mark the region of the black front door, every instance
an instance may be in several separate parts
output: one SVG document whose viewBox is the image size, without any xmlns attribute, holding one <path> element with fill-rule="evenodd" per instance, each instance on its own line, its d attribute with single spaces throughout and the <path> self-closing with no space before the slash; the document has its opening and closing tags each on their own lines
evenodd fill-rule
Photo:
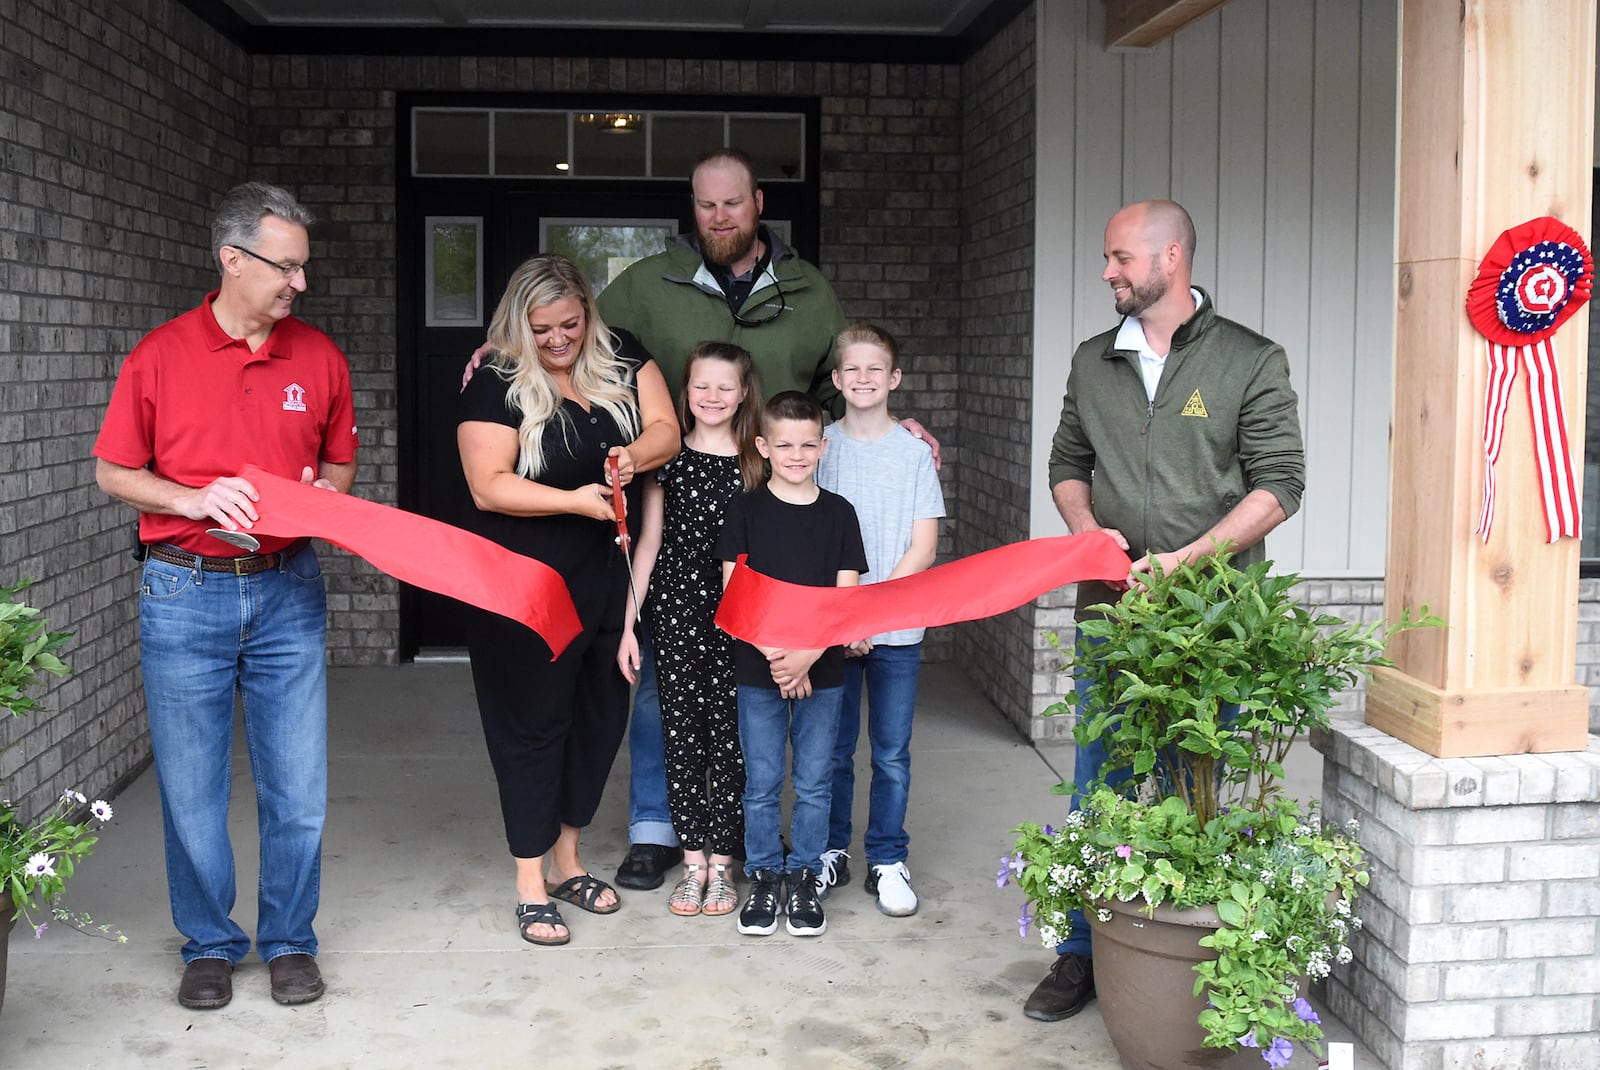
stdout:
<svg viewBox="0 0 1600 1070">
<path fill-rule="evenodd" d="M 578 260 L 597 289 L 636 258 L 658 250 L 669 237 L 693 225 L 687 191 L 679 187 L 629 191 L 617 189 L 581 193 L 524 191 L 505 192 L 487 200 L 481 183 L 458 193 L 441 191 L 420 198 L 411 228 L 417 233 L 415 282 L 425 290 L 430 284 L 428 231 L 470 233 L 472 220 L 482 219 L 482 324 L 454 325 L 424 298 L 412 302 L 410 320 L 415 356 L 399 378 L 411 380 L 410 448 L 411 494 L 405 508 L 456 525 L 470 505 L 456 445 L 456 400 L 467 358 L 483 341 L 507 279 L 516 266 L 542 250 L 559 251 Z M 463 607 L 455 600 L 407 587 L 403 601 L 402 657 L 411 657 L 422 651 L 452 651 L 464 647 Z"/>
</svg>

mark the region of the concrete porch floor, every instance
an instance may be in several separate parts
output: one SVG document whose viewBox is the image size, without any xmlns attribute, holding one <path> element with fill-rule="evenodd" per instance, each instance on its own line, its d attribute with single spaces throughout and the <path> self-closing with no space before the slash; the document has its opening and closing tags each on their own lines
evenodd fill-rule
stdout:
<svg viewBox="0 0 1600 1070">
<path fill-rule="evenodd" d="M 1020 1006 L 1053 960 L 1034 936 L 1018 939 L 1019 893 L 995 887 L 994 872 L 1016 822 L 1063 814 L 1066 802 L 1049 791 L 1071 768 L 1070 747 L 1030 747 L 950 665 L 928 665 L 922 677 L 915 741 L 909 866 L 923 906 L 912 919 L 884 918 L 861 890 L 859 871 L 827 901 L 828 933 L 816 939 L 741 937 L 732 918 L 674 918 L 665 908 L 666 891 L 626 892 L 620 913 L 600 918 L 567 908 L 573 943 L 557 950 L 527 946 L 516 935 L 510 866 L 466 665 L 429 664 L 330 672 L 330 794 L 318 929 L 328 993 L 320 1002 L 288 1009 L 270 1001 L 266 968 L 253 954 L 238 966 L 233 1004 L 208 1013 L 184 1010 L 174 998 L 181 967 L 167 905 L 158 794 L 153 772 L 143 775 L 115 801 L 116 817 L 70 886 L 67 904 L 125 932 L 126 946 L 89 939 L 57 925 L 38 942 L 21 925 L 12 936 L 8 987 L 0 1023 L 0 1064 L 120 1068 L 414 1067 L 733 1068 L 800 1065 L 849 1068 L 1018 1066 L 1102 1070 L 1119 1067 L 1095 1004 L 1069 1021 L 1047 1025 L 1024 1018 Z M 627 761 L 624 745 L 600 812 L 584 839 L 584 861 L 608 881 L 626 849 Z M 237 746 L 233 827 L 239 863 L 237 921 L 253 932 L 256 878 L 254 798 L 242 749 Z M 1319 794 L 1321 757 L 1302 744 L 1291 772 L 1296 795 Z M 1349 1041 L 1350 1032 L 1319 1004 L 1330 1040 Z M 857 858 L 868 783 L 858 777 Z M 1315 1070 L 1317 1060 L 1300 1051 L 1291 1070 Z M 1373 1070 L 1377 1062 L 1358 1046 L 1355 1065 Z"/>
</svg>

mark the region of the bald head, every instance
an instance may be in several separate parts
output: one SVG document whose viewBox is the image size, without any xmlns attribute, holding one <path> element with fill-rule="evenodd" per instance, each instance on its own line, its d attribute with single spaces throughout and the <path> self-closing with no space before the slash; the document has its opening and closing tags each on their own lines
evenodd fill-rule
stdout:
<svg viewBox="0 0 1600 1070">
<path fill-rule="evenodd" d="M 1177 202 L 1169 200 L 1147 200 L 1132 203 L 1120 210 L 1114 218 L 1126 216 L 1142 233 L 1149 251 L 1153 252 L 1175 242 L 1181 248 L 1184 269 L 1192 268 L 1197 239 L 1194 224 L 1187 211 Z"/>
<path fill-rule="evenodd" d="M 1114 214 L 1106 227 L 1105 244 L 1106 269 L 1101 276 L 1112 288 L 1120 315 L 1143 318 L 1152 313 L 1160 317 L 1164 308 L 1174 317 L 1185 316 L 1194 309 L 1189 293 L 1196 237 L 1192 220 L 1182 207 L 1171 200 L 1150 200 L 1131 203 Z"/>
</svg>

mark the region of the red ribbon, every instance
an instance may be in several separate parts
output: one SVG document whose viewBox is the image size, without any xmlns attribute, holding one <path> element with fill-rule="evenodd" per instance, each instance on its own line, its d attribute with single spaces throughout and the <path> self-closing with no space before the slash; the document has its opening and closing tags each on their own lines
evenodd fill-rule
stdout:
<svg viewBox="0 0 1600 1070">
<path fill-rule="evenodd" d="M 252 534 L 296 538 L 312 535 L 352 552 L 394 578 L 516 620 L 540 634 L 556 658 L 582 630 L 577 612 L 561 575 L 545 563 L 513 552 L 486 538 L 420 515 L 280 477 L 252 465 L 239 472 L 259 493 Z"/>
<path fill-rule="evenodd" d="M 1076 535 L 1037 539 L 1005 545 L 904 578 L 856 587 L 814 587 L 779 581 L 752 570 L 739 556 L 714 621 L 726 633 L 752 644 L 788 649 L 814 649 L 853 642 L 882 632 L 942 625 L 984 618 L 1014 609 L 1064 584 L 1084 580 L 1122 581 L 1129 574 L 1130 560 L 1110 536 L 1100 531 Z"/>
</svg>

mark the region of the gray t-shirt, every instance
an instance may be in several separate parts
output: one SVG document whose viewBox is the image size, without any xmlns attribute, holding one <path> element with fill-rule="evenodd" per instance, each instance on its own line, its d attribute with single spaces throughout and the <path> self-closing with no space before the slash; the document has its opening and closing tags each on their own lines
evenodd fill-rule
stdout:
<svg viewBox="0 0 1600 1070">
<path fill-rule="evenodd" d="M 839 422 L 824 429 L 828 444 L 819 464 L 817 478 L 819 485 L 846 498 L 856 509 L 869 567 L 861 582 L 870 585 L 887 579 L 910 547 L 914 520 L 944 518 L 946 510 L 930 447 L 897 425 L 878 440 L 857 440 L 847 435 Z M 921 642 L 925 629 L 915 628 L 871 636 L 874 645 L 908 645 Z"/>
</svg>

